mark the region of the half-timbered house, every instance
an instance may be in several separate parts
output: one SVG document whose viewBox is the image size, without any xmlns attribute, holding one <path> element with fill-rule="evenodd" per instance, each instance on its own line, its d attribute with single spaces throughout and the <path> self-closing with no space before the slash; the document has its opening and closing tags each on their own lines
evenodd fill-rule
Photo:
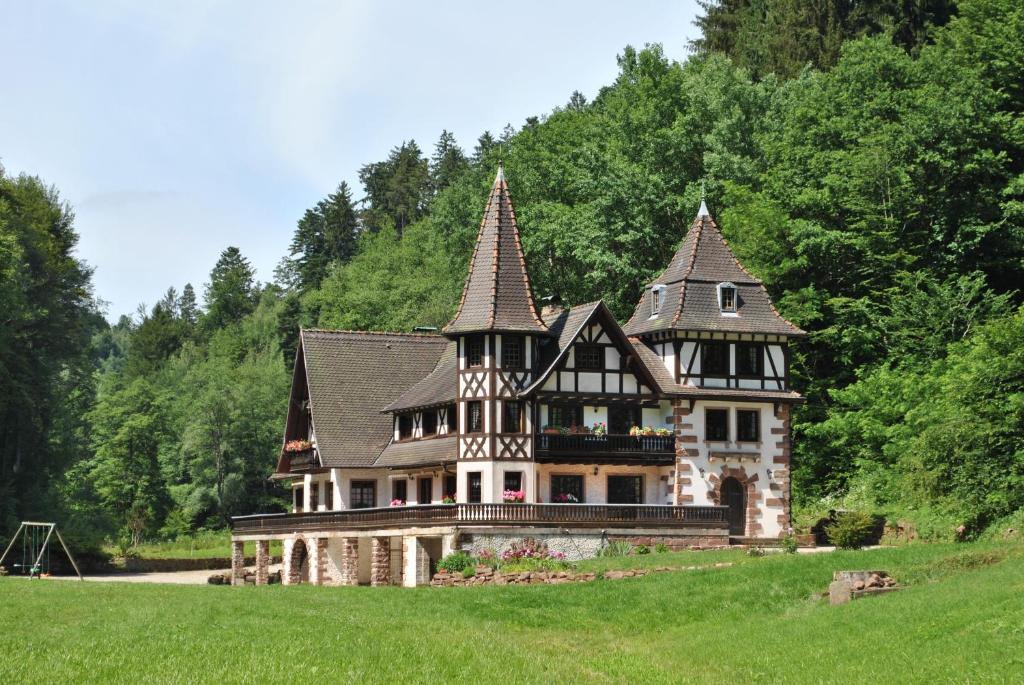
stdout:
<svg viewBox="0 0 1024 685">
<path fill-rule="evenodd" d="M 681 547 L 780 537 L 789 529 L 790 408 L 802 398 L 790 388 L 788 342 L 805 334 L 776 311 L 762 283 L 738 263 L 704 204 L 665 271 L 645 287 L 631 319 L 622 327 L 602 301 L 570 307 L 536 306 L 508 186 L 500 168 L 485 208 L 464 289 L 454 318 L 438 335 L 305 330 L 300 335 L 282 451 L 274 477 L 291 487 L 292 512 L 238 517 L 232 522 L 237 571 L 245 542 L 256 542 L 257 582 L 265 581 L 269 539 L 284 540 L 284 582 L 418 584 L 428 581 L 433 563 L 454 549 L 497 549 L 528 534 L 575 557 L 594 553 L 611 539 L 639 539 Z"/>
</svg>

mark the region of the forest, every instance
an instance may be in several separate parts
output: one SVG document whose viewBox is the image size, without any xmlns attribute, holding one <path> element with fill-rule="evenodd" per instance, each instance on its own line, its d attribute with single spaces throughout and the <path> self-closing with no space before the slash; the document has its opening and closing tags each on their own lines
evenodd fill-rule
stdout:
<svg viewBox="0 0 1024 685">
<path fill-rule="evenodd" d="M 913 3 L 708 0 L 696 23 L 702 32 L 683 61 L 668 60 L 659 45 L 622 49 L 617 76 L 591 100 L 574 91 L 562 105 L 462 147 L 447 130 L 426 150 L 413 140 L 398 142 L 386 159 L 361 166 L 358 191 L 344 183 L 297 218 L 293 239 L 269 283 L 258 283 L 253 267 L 236 247 L 226 247 L 203 284 L 172 284 L 158 303 L 109 325 L 92 288 L 90 267 L 75 256 L 74 210 L 38 176 L 0 174 L 0 543 L 25 517 L 59 521 L 77 546 L 130 545 L 224 527 L 232 515 L 283 509 L 283 493 L 267 479 L 277 462 L 298 326 L 399 331 L 446 324 L 457 304 L 478 222 L 499 158 L 504 160 L 537 296 L 558 295 L 569 305 L 602 298 L 621 321 L 630 315 L 647 279 L 660 272 L 685 234 L 705 187 L 709 208 L 743 263 L 764 281 L 784 316 L 809 332 L 792 354 L 796 387 L 808 398 L 795 414 L 793 496 L 797 511 L 857 509 L 909 522 L 925 540 L 979 537 L 1011 520 L 1024 525 L 1024 34 L 1024 7 L 1016 0 L 921 0 Z"/>
</svg>

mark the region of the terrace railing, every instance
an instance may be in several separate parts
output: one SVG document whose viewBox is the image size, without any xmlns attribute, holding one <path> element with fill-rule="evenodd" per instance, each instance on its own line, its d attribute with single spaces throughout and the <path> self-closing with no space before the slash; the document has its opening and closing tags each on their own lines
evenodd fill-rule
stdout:
<svg viewBox="0 0 1024 685">
<path fill-rule="evenodd" d="M 232 518 L 233 533 L 237 535 L 282 534 L 297 532 L 307 532 L 445 526 L 469 526 L 492 525 L 498 526 L 585 527 L 716 528 L 728 528 L 727 507 L 702 506 L 584 504 L 436 504 L 318 512 L 262 514 Z"/>
<path fill-rule="evenodd" d="M 560 434 L 538 433 L 536 437 L 535 447 L 537 452 L 551 455 L 604 456 L 621 456 L 665 458 L 674 456 L 675 451 L 675 439 L 673 435 L 644 435 L 638 436 L 611 434 L 602 435 L 590 434 Z"/>
</svg>

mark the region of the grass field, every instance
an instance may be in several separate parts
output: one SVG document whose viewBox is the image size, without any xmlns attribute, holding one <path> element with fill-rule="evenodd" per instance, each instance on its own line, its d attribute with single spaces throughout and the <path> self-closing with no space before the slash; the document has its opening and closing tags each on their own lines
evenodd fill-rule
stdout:
<svg viewBox="0 0 1024 685">
<path fill-rule="evenodd" d="M 230 531 L 225 529 L 217 531 L 202 531 L 190 536 L 182 536 L 173 541 L 161 542 L 146 542 L 132 549 L 132 553 L 142 558 L 149 559 L 231 558 L 231 540 Z M 275 556 L 281 556 L 281 541 L 272 539 L 270 553 Z M 103 551 L 112 556 L 117 556 L 121 553 L 114 545 L 105 546 Z M 254 546 L 250 543 L 247 550 L 247 554 L 254 554 Z"/>
<path fill-rule="evenodd" d="M 0 682 L 151 682 L 568 683 L 678 683 L 682 682 L 775 683 L 1024 682 L 1024 548 L 987 543 L 971 545 L 920 545 L 870 551 L 800 556 L 745 557 L 741 552 L 660 554 L 630 559 L 630 566 L 687 565 L 733 560 L 734 567 L 574 585 L 453 588 L 448 589 L 170 586 L 0 579 Z M 910 586 L 904 591 L 834 607 L 812 597 L 826 588 L 834 569 L 883 568 Z M 624 563 L 617 559 L 589 562 L 593 568 Z"/>
</svg>

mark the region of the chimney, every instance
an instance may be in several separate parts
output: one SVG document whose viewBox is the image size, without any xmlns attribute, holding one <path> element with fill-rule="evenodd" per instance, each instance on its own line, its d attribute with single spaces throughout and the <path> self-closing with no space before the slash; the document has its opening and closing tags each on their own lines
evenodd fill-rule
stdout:
<svg viewBox="0 0 1024 685">
<path fill-rule="evenodd" d="M 547 321 L 551 319 L 556 318 L 565 310 L 560 296 L 556 294 L 552 294 L 541 298 L 542 306 L 540 315 L 543 320 Z"/>
</svg>

